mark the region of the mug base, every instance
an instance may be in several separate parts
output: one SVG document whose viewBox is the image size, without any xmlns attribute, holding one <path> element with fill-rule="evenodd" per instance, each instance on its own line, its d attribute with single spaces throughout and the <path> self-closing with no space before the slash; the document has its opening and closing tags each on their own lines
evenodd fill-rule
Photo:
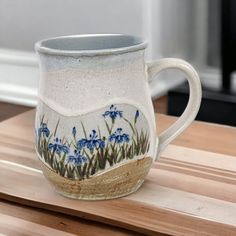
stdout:
<svg viewBox="0 0 236 236">
<path fill-rule="evenodd" d="M 55 188 L 56 192 L 66 197 L 75 199 L 86 200 L 105 200 L 117 198 L 125 196 L 137 191 L 144 181 L 144 179 L 148 173 L 152 164 L 153 160 L 151 157 L 143 157 L 142 159 L 134 160 L 121 165 L 117 166 L 106 171 L 95 175 L 87 179 L 81 180 L 74 180 L 63 177 L 56 173 L 41 162 L 42 169 L 45 176 L 49 181 Z"/>
<path fill-rule="evenodd" d="M 108 200 L 115 199 L 119 198 L 124 197 L 133 193 L 137 191 L 141 186 L 144 181 L 144 179 L 139 185 L 135 186 L 128 191 L 119 195 L 117 194 L 112 195 L 104 194 L 101 196 L 97 195 L 93 195 L 77 194 L 69 193 L 69 194 L 64 192 L 60 192 L 60 190 L 56 189 L 55 189 L 57 193 L 63 196 L 63 197 L 80 200 L 91 201 Z"/>
</svg>

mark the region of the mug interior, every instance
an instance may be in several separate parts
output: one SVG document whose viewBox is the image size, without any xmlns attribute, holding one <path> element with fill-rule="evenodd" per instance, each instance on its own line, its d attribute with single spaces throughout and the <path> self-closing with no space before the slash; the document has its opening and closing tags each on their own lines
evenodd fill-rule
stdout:
<svg viewBox="0 0 236 236">
<path fill-rule="evenodd" d="M 58 37 L 46 39 L 38 42 L 35 46 L 36 50 L 42 53 L 55 54 L 78 54 L 82 53 L 86 54 L 101 53 L 105 53 L 124 52 L 142 49 L 146 47 L 146 43 L 142 38 L 134 36 L 129 35 L 117 34 L 95 34 L 91 35 L 75 35 Z"/>
</svg>

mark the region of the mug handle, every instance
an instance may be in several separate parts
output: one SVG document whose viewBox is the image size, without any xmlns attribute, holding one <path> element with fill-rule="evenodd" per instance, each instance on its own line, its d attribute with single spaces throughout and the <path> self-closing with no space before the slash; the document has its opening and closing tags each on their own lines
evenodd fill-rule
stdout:
<svg viewBox="0 0 236 236">
<path fill-rule="evenodd" d="M 187 75 L 187 80 L 189 85 L 189 89 L 190 93 L 188 103 L 182 115 L 178 118 L 176 122 L 160 134 L 159 138 L 159 142 L 158 146 L 156 160 L 160 154 L 170 142 L 176 138 L 180 134 L 190 125 L 195 118 L 199 110 L 201 101 L 202 92 L 200 80 L 198 75 L 194 68 L 190 64 L 185 61 L 180 59 L 170 58 L 165 58 L 158 61 L 147 63 L 147 72 L 149 81 L 159 73 L 164 70 L 169 69 L 179 69 Z"/>
</svg>

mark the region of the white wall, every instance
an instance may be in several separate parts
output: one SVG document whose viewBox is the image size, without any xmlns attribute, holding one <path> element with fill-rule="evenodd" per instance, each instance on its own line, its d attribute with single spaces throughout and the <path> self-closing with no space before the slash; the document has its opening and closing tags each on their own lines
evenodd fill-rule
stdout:
<svg viewBox="0 0 236 236">
<path fill-rule="evenodd" d="M 118 32 L 143 36 L 143 8 L 144 0 L 23 0 L 19 1 L 15 0 L 0 0 L 0 48 L 7 48 L 32 51 L 34 43 L 40 39 L 53 36 L 73 34 L 96 33 L 112 33 Z"/>
<path fill-rule="evenodd" d="M 94 33 L 122 33 L 138 35 L 148 39 L 150 43 L 148 55 L 150 59 L 154 59 L 164 56 L 175 56 L 191 60 L 197 56 L 201 57 L 200 53 L 204 54 L 204 50 L 206 40 L 207 28 L 207 0 L 106 0 L 23 0 L 19 1 L 15 0 L 0 0 L 0 48 L 5 48 L 32 51 L 34 43 L 40 39 L 53 36 L 73 34 Z"/>
<path fill-rule="evenodd" d="M 190 39 L 191 35 L 192 21 L 187 19 L 191 19 L 192 3 L 193 0 L 152 0 L 150 5 L 151 12 L 147 17 L 151 18 L 148 23 L 150 28 L 150 34 L 152 45 L 152 59 L 158 58 L 163 56 L 168 57 L 174 57 L 189 58 L 190 56 L 189 50 L 185 50 L 191 46 L 191 41 Z"/>
<path fill-rule="evenodd" d="M 122 33 L 138 35 L 148 39 L 150 42 L 148 55 L 150 59 L 155 59 L 164 56 L 175 56 L 188 59 L 192 58 L 192 50 L 186 50 L 186 48 L 190 49 L 193 45 L 194 39 L 192 35 L 197 29 L 193 29 L 194 23 L 194 12 L 193 5 L 197 8 L 196 0 L 49 0 L 23 0 L 19 1 L 15 0 L 0 0 L 0 48 L 7 48 L 21 50 L 33 51 L 34 43 L 40 39 L 53 36 L 73 34 L 94 33 Z M 198 0 L 197 2 L 206 2 L 206 0 Z"/>
<path fill-rule="evenodd" d="M 148 61 L 158 59 L 164 57 L 179 57 L 195 63 L 197 65 L 204 61 L 206 54 L 206 45 L 203 44 L 206 41 L 204 25 L 206 25 L 206 12 L 207 0 L 98 0 L 0 0 L 0 50 L 0 72 L 0 100 L 29 105 L 36 105 L 38 69 L 33 47 L 35 42 L 43 38 L 61 35 L 91 33 L 120 33 L 131 34 L 141 36 L 149 41 L 149 47 L 146 53 L 146 58 Z M 153 98 L 160 96 L 165 93 L 169 89 L 177 84 L 182 82 L 184 77 L 181 73 L 175 71 L 173 72 L 165 72 L 151 83 L 151 90 Z"/>
</svg>

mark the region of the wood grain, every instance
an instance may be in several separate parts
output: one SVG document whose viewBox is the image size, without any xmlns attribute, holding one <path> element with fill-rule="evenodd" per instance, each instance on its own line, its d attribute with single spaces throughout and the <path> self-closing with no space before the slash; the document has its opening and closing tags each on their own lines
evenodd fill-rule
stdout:
<svg viewBox="0 0 236 236">
<path fill-rule="evenodd" d="M 157 99 L 152 102 L 153 104 L 154 109 L 155 113 L 167 114 L 168 98 L 168 96 L 163 96 Z"/>
<path fill-rule="evenodd" d="M 142 188 L 136 193 L 124 198 L 116 200 L 95 202 L 79 201 L 64 198 L 53 191 L 53 189 L 44 178 L 40 170 L 36 168 L 28 168 L 19 158 L 17 165 L 11 165 L 10 162 L 0 162 L 1 176 L 0 180 L 1 192 L 0 196 L 5 199 L 18 202 L 24 204 L 38 207 L 72 215 L 109 224 L 115 225 L 139 232 L 150 234 L 156 232 L 173 233 L 168 225 L 168 229 L 161 225 L 168 223 L 175 227 L 175 233 L 180 233 L 183 229 L 176 231 L 179 225 L 188 224 L 183 226 L 190 228 L 185 232 L 191 233 L 195 224 L 199 224 L 201 221 L 207 223 L 207 230 L 219 232 L 221 236 L 225 232 L 231 232 L 236 224 L 236 209 L 235 204 L 236 200 L 235 187 L 223 182 L 223 183 L 209 179 L 203 179 L 201 175 L 195 176 L 191 174 L 191 168 L 187 173 L 181 172 L 174 172 L 174 164 L 173 169 L 168 169 L 162 168 L 160 163 L 165 162 L 165 158 L 161 158 L 159 165 L 155 164 Z M 168 218 L 160 222 L 160 215 L 165 214 L 178 218 L 178 221 L 168 222 Z M 174 153 L 166 158 L 176 161 L 179 159 L 173 157 Z M 201 220 L 198 218 L 204 218 L 209 220 Z M 227 158 L 236 159 L 227 155 Z M 224 224 L 223 230 L 219 231 Z M 9 186 L 14 186 L 14 188 L 9 188 Z M 19 181 L 15 184 L 16 179 Z M 189 161 L 190 165 L 193 162 Z"/>
<path fill-rule="evenodd" d="M 217 153 L 226 154 L 236 156 L 236 128 L 234 127 L 223 125 L 214 124 L 198 121 L 196 121 L 188 128 L 176 139 L 171 143 L 176 145 L 209 151 Z M 175 120 L 176 122 L 176 117 L 166 116 L 167 115 L 158 114 L 156 118 L 157 127 L 158 133 L 160 133 L 171 125 Z"/>
<path fill-rule="evenodd" d="M 29 110 L 33 108 L 25 106 L 23 106 L 9 103 L 1 102 L 0 102 L 0 121 L 2 121 L 9 118 L 17 115 L 24 112 Z"/>
<path fill-rule="evenodd" d="M 28 112 L 13 119 L 3 122 L 0 126 L 0 198 L 22 204 L 65 214 L 82 219 L 86 219 L 126 229 L 145 234 L 155 234 L 159 233 L 181 235 L 236 235 L 236 159 L 234 155 L 236 151 L 235 143 L 230 139 L 236 136 L 236 129 L 220 126 L 214 126 L 199 122 L 194 123 L 182 136 L 166 149 L 158 162 L 154 164 L 142 188 L 135 193 L 124 198 L 107 201 L 90 202 L 67 199 L 57 194 L 43 176 L 37 161 L 33 146 L 33 112 Z M 158 124 L 161 131 L 175 119 L 159 115 Z M 0 210 L 1 217 L 16 217 L 13 215 L 8 215 Z M 195 131 L 202 137 L 201 142 L 196 139 Z M 201 130 L 206 132 L 210 130 L 207 136 L 201 136 Z M 119 232 L 119 228 L 109 229 L 121 233 L 131 233 L 129 232 Z M 221 146 L 222 140 L 225 144 L 231 150 L 226 150 L 225 146 Z M 25 223 L 21 221 L 15 224 L 20 225 Z M 209 144 L 212 139 L 215 145 Z M 55 225 L 54 229 L 62 230 Z M 41 223 L 32 221 L 36 225 Z M 48 227 L 48 225 L 40 224 L 44 227 Z M 77 225 L 73 221 L 71 225 Z M 106 229 L 102 225 L 101 229 Z M 70 231 L 66 233 L 75 233 Z M 227 139 L 225 140 L 224 133 Z"/>
<path fill-rule="evenodd" d="M 130 231 L 123 229 L 92 221 L 84 220 L 77 217 L 70 216 L 45 210 L 24 206 L 10 202 L 1 200 L 0 205 L 0 212 L 1 216 L 0 225 L 0 233 L 3 233 L 7 235 L 17 235 L 21 234 L 28 235 L 36 235 L 40 232 L 40 235 L 59 235 L 56 233 L 64 233 L 63 235 L 69 234 L 70 235 L 80 235 L 87 236 L 96 235 L 94 236 L 103 235 L 112 235 L 116 236 L 135 235 Z M 34 231 L 29 233 L 26 232 L 25 225 L 29 225 L 33 226 Z M 51 234 L 49 234 L 49 229 L 51 229 Z M 10 219 L 6 224 L 5 222 Z M 11 225 L 8 224 L 11 223 Z"/>
</svg>

